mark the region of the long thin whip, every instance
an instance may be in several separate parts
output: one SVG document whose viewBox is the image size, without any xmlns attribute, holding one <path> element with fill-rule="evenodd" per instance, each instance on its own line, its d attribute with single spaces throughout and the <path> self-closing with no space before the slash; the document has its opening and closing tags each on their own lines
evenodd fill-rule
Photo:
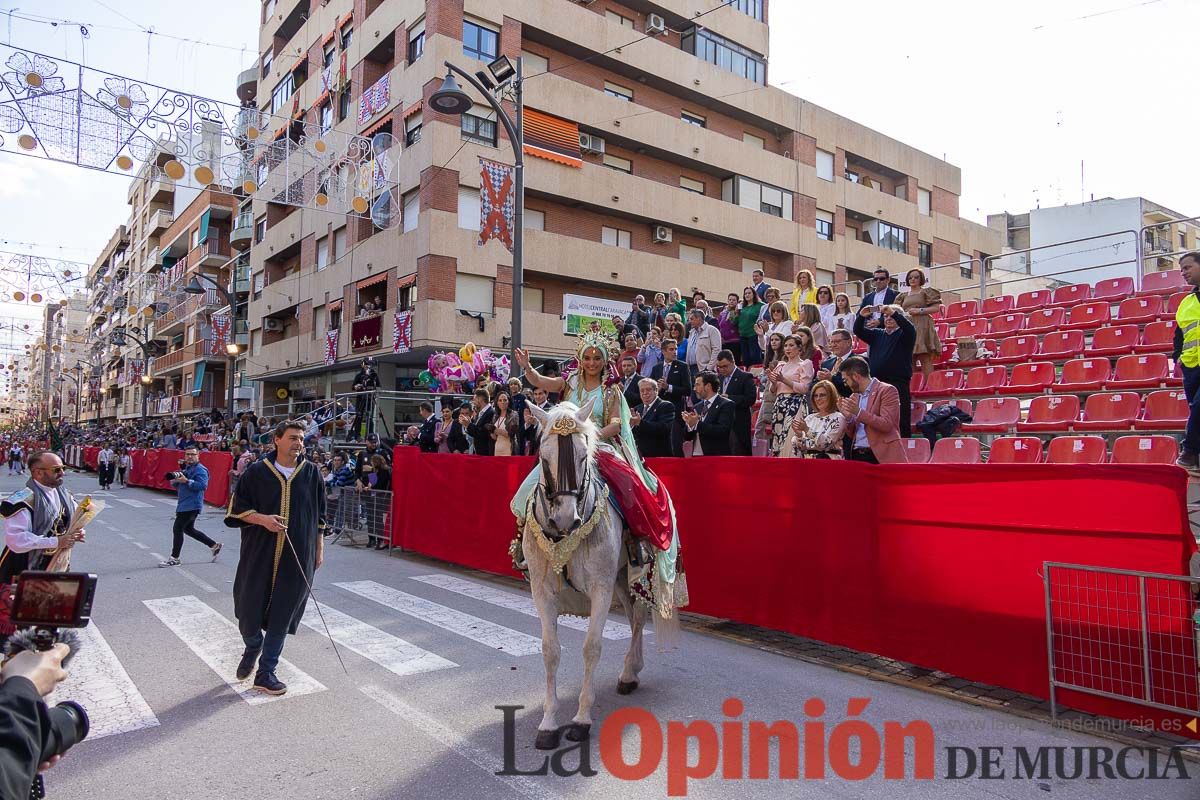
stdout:
<svg viewBox="0 0 1200 800">
<path fill-rule="evenodd" d="M 306 585 L 308 592 L 312 597 L 323 627 L 344 673 L 349 677 L 349 672 L 345 665 L 335 640 L 332 636 L 322 612 L 320 602 L 316 599 L 314 589 L 305 572 L 293 543 L 288 532 L 284 530 L 285 539 L 297 565 L 300 574 Z M 285 524 L 288 522 L 285 517 Z"/>
</svg>

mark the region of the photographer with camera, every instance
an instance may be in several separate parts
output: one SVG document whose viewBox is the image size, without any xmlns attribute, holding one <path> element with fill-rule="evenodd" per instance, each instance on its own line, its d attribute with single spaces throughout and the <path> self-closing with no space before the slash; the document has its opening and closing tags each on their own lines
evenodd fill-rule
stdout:
<svg viewBox="0 0 1200 800">
<path fill-rule="evenodd" d="M 26 800 L 38 773 L 48 769 L 60 760 L 61 755 L 53 755 L 43 760 L 43 746 L 54 727 L 50 709 L 42 699 L 68 676 L 61 663 L 70 651 L 66 644 L 57 644 L 47 651 L 24 651 L 10 658 L 0 670 L 0 800 Z"/>
<path fill-rule="evenodd" d="M 181 565 L 180 557 L 184 534 L 202 543 L 212 551 L 212 561 L 216 560 L 222 548 L 221 544 L 214 541 L 195 528 L 195 521 L 203 506 L 204 494 L 209 482 L 209 472 L 199 461 L 199 451 L 194 447 L 186 449 L 178 471 L 167 473 L 164 479 L 176 487 L 178 495 L 176 514 L 173 529 L 173 543 L 171 557 L 160 563 L 161 568 Z"/>
</svg>

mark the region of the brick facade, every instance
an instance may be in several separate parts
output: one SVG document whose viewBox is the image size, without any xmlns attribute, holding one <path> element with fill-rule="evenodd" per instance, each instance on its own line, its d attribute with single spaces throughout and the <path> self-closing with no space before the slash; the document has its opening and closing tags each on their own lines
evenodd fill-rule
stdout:
<svg viewBox="0 0 1200 800">
<path fill-rule="evenodd" d="M 427 255 L 417 259 L 417 293 L 419 298 L 431 300 L 454 301 L 456 292 L 457 259 L 449 256 Z"/>
</svg>

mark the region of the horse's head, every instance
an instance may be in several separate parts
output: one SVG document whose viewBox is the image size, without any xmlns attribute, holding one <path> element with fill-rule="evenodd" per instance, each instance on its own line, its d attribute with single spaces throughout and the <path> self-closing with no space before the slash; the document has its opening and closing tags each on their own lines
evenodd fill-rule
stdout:
<svg viewBox="0 0 1200 800">
<path fill-rule="evenodd" d="M 592 456 L 597 440 L 596 428 L 590 417 L 594 400 L 579 408 L 571 403 L 562 403 L 546 412 L 531 403 L 528 407 L 539 424 L 542 434 L 539 456 L 540 467 L 539 494 L 535 513 L 540 517 L 539 522 L 548 537 L 557 540 L 571 533 L 582 524 L 584 503 L 591 478 Z"/>
</svg>

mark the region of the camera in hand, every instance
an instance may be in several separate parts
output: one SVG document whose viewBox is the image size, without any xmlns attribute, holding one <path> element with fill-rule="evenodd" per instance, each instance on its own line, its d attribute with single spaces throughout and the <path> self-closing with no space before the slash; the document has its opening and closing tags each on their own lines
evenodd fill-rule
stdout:
<svg viewBox="0 0 1200 800">
<path fill-rule="evenodd" d="M 55 643 L 66 643 L 71 653 L 62 661 L 65 666 L 80 646 L 78 637 L 71 629 L 89 625 L 98 576 L 88 573 L 25 571 L 18 576 L 13 597 L 11 619 L 19 630 L 10 637 L 7 646 L 7 654 L 11 656 L 26 650 L 48 651 Z M 90 723 L 87 713 L 77 702 L 65 701 L 48 710 L 50 723 L 41 744 L 40 762 L 44 762 L 56 755 L 61 755 L 88 735 Z"/>
<path fill-rule="evenodd" d="M 164 481 L 169 482 L 185 476 L 183 471 L 187 464 L 186 460 L 181 460 L 178 461 L 179 470 L 167 472 L 164 476 Z"/>
</svg>

